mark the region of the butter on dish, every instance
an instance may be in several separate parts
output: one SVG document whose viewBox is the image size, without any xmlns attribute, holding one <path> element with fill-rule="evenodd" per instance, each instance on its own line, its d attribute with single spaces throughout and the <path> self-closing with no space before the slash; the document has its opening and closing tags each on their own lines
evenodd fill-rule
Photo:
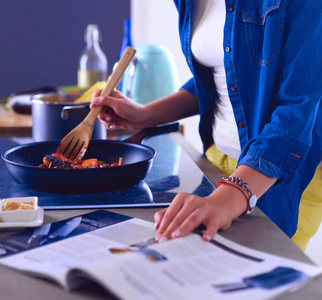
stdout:
<svg viewBox="0 0 322 300">
<path fill-rule="evenodd" d="M 0 202 L 0 219 L 5 222 L 14 222 L 31 221 L 35 219 L 37 215 L 38 205 L 38 197 L 22 197 L 18 198 L 12 198 L 2 199 Z"/>
</svg>

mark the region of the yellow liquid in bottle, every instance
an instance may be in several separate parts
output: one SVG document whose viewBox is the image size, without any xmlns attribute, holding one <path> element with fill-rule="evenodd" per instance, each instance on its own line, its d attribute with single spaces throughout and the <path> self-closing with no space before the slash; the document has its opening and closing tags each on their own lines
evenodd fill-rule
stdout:
<svg viewBox="0 0 322 300">
<path fill-rule="evenodd" d="M 78 70 L 78 88 L 83 89 L 87 89 L 91 87 L 94 84 L 99 81 L 105 81 L 107 76 L 107 72 L 105 70 L 105 72 L 101 70 L 97 69 L 89 69 L 87 70 Z"/>
</svg>

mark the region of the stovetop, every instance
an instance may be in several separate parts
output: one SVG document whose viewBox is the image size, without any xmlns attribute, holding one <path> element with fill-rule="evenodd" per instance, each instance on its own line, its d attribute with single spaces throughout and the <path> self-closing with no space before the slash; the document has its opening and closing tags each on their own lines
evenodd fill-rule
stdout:
<svg viewBox="0 0 322 300">
<path fill-rule="evenodd" d="M 208 196 L 214 189 L 214 187 L 180 145 L 174 141 L 171 136 L 167 134 L 153 137 L 143 143 L 155 149 L 157 153 L 153 161 L 153 165 L 146 178 L 136 185 L 132 187 L 117 191 L 102 193 L 80 194 L 65 194 L 47 193 L 29 189 L 22 187 L 11 178 L 3 160 L 0 161 L 0 198 L 37 196 L 39 204 L 43 209 L 61 209 L 84 208 L 103 208 L 136 207 L 165 206 L 169 205 L 177 193 L 182 192 L 191 193 L 201 196 Z M 12 147 L 16 146 L 16 143 L 8 139 L 0 139 L 0 153 Z"/>
</svg>

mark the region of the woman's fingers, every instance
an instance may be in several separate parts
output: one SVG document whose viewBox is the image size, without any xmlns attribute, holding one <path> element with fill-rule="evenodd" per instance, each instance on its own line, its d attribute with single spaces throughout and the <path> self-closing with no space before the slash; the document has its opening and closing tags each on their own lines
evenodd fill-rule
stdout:
<svg viewBox="0 0 322 300">
<path fill-rule="evenodd" d="M 93 93 L 92 98 L 99 97 L 102 91 L 102 89 L 97 89 L 99 90 L 95 90 Z"/>
<path fill-rule="evenodd" d="M 97 96 L 92 98 L 90 106 L 90 108 L 93 108 L 95 106 L 104 106 L 113 108 L 113 110 L 120 105 L 121 98 L 119 98 L 113 97 L 112 95 L 107 97 L 103 97 Z"/>
<path fill-rule="evenodd" d="M 167 209 L 166 207 L 165 209 L 163 209 L 155 213 L 154 218 L 155 224 L 155 228 L 158 230 L 160 226 L 161 221 Z"/>
<path fill-rule="evenodd" d="M 173 228 L 173 222 L 177 222 L 179 223 L 184 213 L 182 213 L 182 207 L 184 203 L 184 195 L 180 193 L 174 198 L 174 199 L 169 207 L 162 212 L 162 218 L 158 220 L 157 231 L 158 229 L 158 236 L 165 236 L 165 231 L 171 229 L 171 223 Z"/>
<path fill-rule="evenodd" d="M 206 225 L 206 229 L 203 235 L 203 239 L 206 241 L 210 241 L 214 237 L 217 232 L 219 227 L 218 219 L 212 216 L 210 219 L 210 211 L 204 206 L 200 206 L 189 215 L 184 221 L 176 230 L 172 232 L 171 237 L 176 238 L 184 236 L 191 232 L 195 229 L 201 224 Z"/>
<path fill-rule="evenodd" d="M 157 240 L 161 242 L 169 239 L 185 235 L 193 230 L 197 227 L 202 223 L 206 216 L 206 210 L 202 206 L 205 200 L 197 196 L 183 193 L 179 193 L 173 201 L 169 208 L 162 212 L 162 219 L 158 223 L 157 228 L 158 232 L 157 236 Z"/>
<path fill-rule="evenodd" d="M 120 92 L 116 90 L 113 91 L 110 96 L 106 97 L 105 96 L 101 97 L 100 94 L 102 91 L 98 90 L 93 93 L 93 98 L 90 106 L 91 110 L 94 106 L 102 106 L 102 109 L 100 113 L 99 118 L 106 128 L 110 130 L 117 129 L 121 129 L 131 131 L 136 131 L 146 127 L 144 121 L 145 116 L 144 111 L 144 106 L 135 102 L 130 99 L 126 97 Z"/>
<path fill-rule="evenodd" d="M 206 228 L 203 234 L 203 240 L 208 241 L 212 239 L 218 231 L 220 229 L 226 229 L 230 227 L 232 220 L 223 216 L 227 215 L 222 211 L 222 207 L 219 206 L 206 197 L 204 198 L 189 194 L 179 193 L 168 208 L 156 213 L 155 217 L 157 233 L 156 238 L 157 241 L 162 242 L 172 238 L 176 238 L 184 236 L 196 229 L 200 224 L 204 224 Z"/>
<path fill-rule="evenodd" d="M 217 233 L 219 229 L 218 222 L 215 221 L 217 220 L 209 220 L 211 221 L 207 224 L 206 229 L 203 234 L 202 238 L 204 241 L 208 241 L 212 240 Z"/>
<path fill-rule="evenodd" d="M 111 108 L 107 107 L 104 106 L 101 111 L 98 117 L 99 119 L 107 129 L 111 130 L 116 129 L 120 129 L 121 127 L 121 125 L 118 117 Z"/>
</svg>

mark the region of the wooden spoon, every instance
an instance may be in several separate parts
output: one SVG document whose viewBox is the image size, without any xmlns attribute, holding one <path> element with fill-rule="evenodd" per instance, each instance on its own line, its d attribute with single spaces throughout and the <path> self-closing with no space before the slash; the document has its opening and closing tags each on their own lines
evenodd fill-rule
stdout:
<svg viewBox="0 0 322 300">
<path fill-rule="evenodd" d="M 57 153 L 61 153 L 67 158 L 73 160 L 77 159 L 81 160 L 87 150 L 92 134 L 93 129 L 96 119 L 102 108 L 101 106 L 96 106 L 90 111 L 83 121 L 66 135 L 60 142 L 56 150 Z M 125 50 L 111 75 L 107 81 L 107 83 L 100 96 L 109 96 L 118 83 L 135 54 L 136 50 L 128 46 Z"/>
</svg>

